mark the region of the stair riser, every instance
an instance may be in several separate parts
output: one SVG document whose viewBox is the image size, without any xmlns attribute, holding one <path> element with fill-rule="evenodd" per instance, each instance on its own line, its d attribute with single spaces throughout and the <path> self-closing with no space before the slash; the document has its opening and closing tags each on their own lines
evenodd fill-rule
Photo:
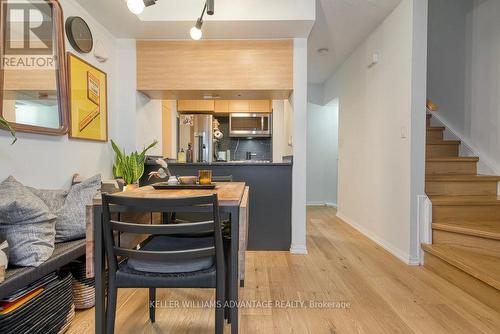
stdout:
<svg viewBox="0 0 500 334">
<path fill-rule="evenodd" d="M 464 175 L 477 175 L 477 162 L 452 161 L 454 162 L 426 162 L 426 174 L 451 174 L 455 175 L 459 174 Z"/>
<path fill-rule="evenodd" d="M 442 205 L 436 206 L 436 205 L 432 207 L 433 223 L 444 222 L 463 222 L 486 221 L 500 221 L 500 205 L 472 205 L 452 206 Z"/>
<path fill-rule="evenodd" d="M 500 253 L 500 240 L 492 239 L 469 235 L 447 231 L 433 229 L 433 244 L 437 245 L 442 244 L 457 247 L 465 248 L 472 251 L 486 255 L 493 256 L 498 256 Z"/>
<path fill-rule="evenodd" d="M 427 134 L 426 137 L 428 142 L 430 141 L 443 140 L 443 130 L 427 130 Z"/>
<path fill-rule="evenodd" d="M 426 158 L 443 157 L 458 157 L 459 153 L 459 145 L 437 145 L 427 144 L 426 147 Z"/>
<path fill-rule="evenodd" d="M 460 196 L 465 196 L 472 195 L 470 196 L 481 195 L 497 195 L 497 182 L 495 181 L 469 182 L 451 181 L 428 181 L 426 183 L 425 190 L 427 195 L 445 195 L 451 196 L 455 195 Z"/>
<path fill-rule="evenodd" d="M 426 268 L 448 281 L 457 286 L 477 299 L 487 305 L 499 312 L 500 312 L 500 291 L 476 278 L 455 267 L 435 256 L 425 251 L 424 266 Z"/>
</svg>

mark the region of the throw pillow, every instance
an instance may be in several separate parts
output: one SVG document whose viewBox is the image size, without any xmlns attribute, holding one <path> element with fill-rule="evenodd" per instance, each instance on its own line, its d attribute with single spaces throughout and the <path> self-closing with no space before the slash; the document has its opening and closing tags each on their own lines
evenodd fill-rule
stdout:
<svg viewBox="0 0 500 334">
<path fill-rule="evenodd" d="M 45 203 L 17 180 L 10 176 L 0 184 L 0 237 L 5 238 L 8 242 L 10 247 L 9 264 L 20 266 L 38 266 L 49 258 L 52 254 L 54 249 L 55 227 L 55 215 L 51 214 L 49 209 Z"/>
<path fill-rule="evenodd" d="M 56 222 L 56 242 L 63 242 L 86 237 L 86 206 L 92 204 L 92 201 L 101 186 L 101 175 L 96 175 L 77 184 L 72 186 L 67 195 L 63 206 L 56 212 L 57 217 Z"/>
</svg>

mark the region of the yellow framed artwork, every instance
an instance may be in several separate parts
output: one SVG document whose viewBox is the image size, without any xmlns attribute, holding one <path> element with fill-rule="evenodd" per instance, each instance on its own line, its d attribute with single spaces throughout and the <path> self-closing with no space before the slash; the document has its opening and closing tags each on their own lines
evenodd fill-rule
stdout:
<svg viewBox="0 0 500 334">
<path fill-rule="evenodd" d="M 73 54 L 68 52 L 67 58 L 69 78 L 70 127 L 69 138 L 99 141 L 108 141 L 107 91 L 107 74 Z"/>
</svg>

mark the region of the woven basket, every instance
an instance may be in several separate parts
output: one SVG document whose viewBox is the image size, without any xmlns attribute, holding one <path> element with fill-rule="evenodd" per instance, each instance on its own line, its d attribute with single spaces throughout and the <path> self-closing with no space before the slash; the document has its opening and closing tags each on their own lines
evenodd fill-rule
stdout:
<svg viewBox="0 0 500 334">
<path fill-rule="evenodd" d="M 81 309 L 87 309 L 93 307 L 95 304 L 95 280 L 93 279 L 86 278 L 86 267 L 85 262 L 81 261 L 75 261 L 70 264 L 70 270 L 73 276 L 72 286 L 74 299 L 75 308 L 78 310 Z"/>
</svg>

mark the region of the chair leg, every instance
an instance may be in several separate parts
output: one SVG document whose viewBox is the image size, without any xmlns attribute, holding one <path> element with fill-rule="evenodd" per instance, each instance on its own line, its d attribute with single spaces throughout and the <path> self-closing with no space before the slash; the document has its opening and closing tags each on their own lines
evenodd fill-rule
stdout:
<svg viewBox="0 0 500 334">
<path fill-rule="evenodd" d="M 218 284 L 216 288 L 216 299 L 215 322 L 215 334 L 223 334 L 224 329 L 225 309 L 225 296 L 224 298 L 225 292 L 225 287 L 223 281 L 222 284 Z"/>
<path fill-rule="evenodd" d="M 151 323 L 155 323 L 155 319 L 156 295 L 156 288 L 149 288 L 149 315 Z"/>
<path fill-rule="evenodd" d="M 107 300 L 106 317 L 106 333 L 109 334 L 113 334 L 114 332 L 115 321 L 116 311 L 117 289 L 113 281 L 111 280 L 109 281 L 108 290 Z"/>
</svg>

